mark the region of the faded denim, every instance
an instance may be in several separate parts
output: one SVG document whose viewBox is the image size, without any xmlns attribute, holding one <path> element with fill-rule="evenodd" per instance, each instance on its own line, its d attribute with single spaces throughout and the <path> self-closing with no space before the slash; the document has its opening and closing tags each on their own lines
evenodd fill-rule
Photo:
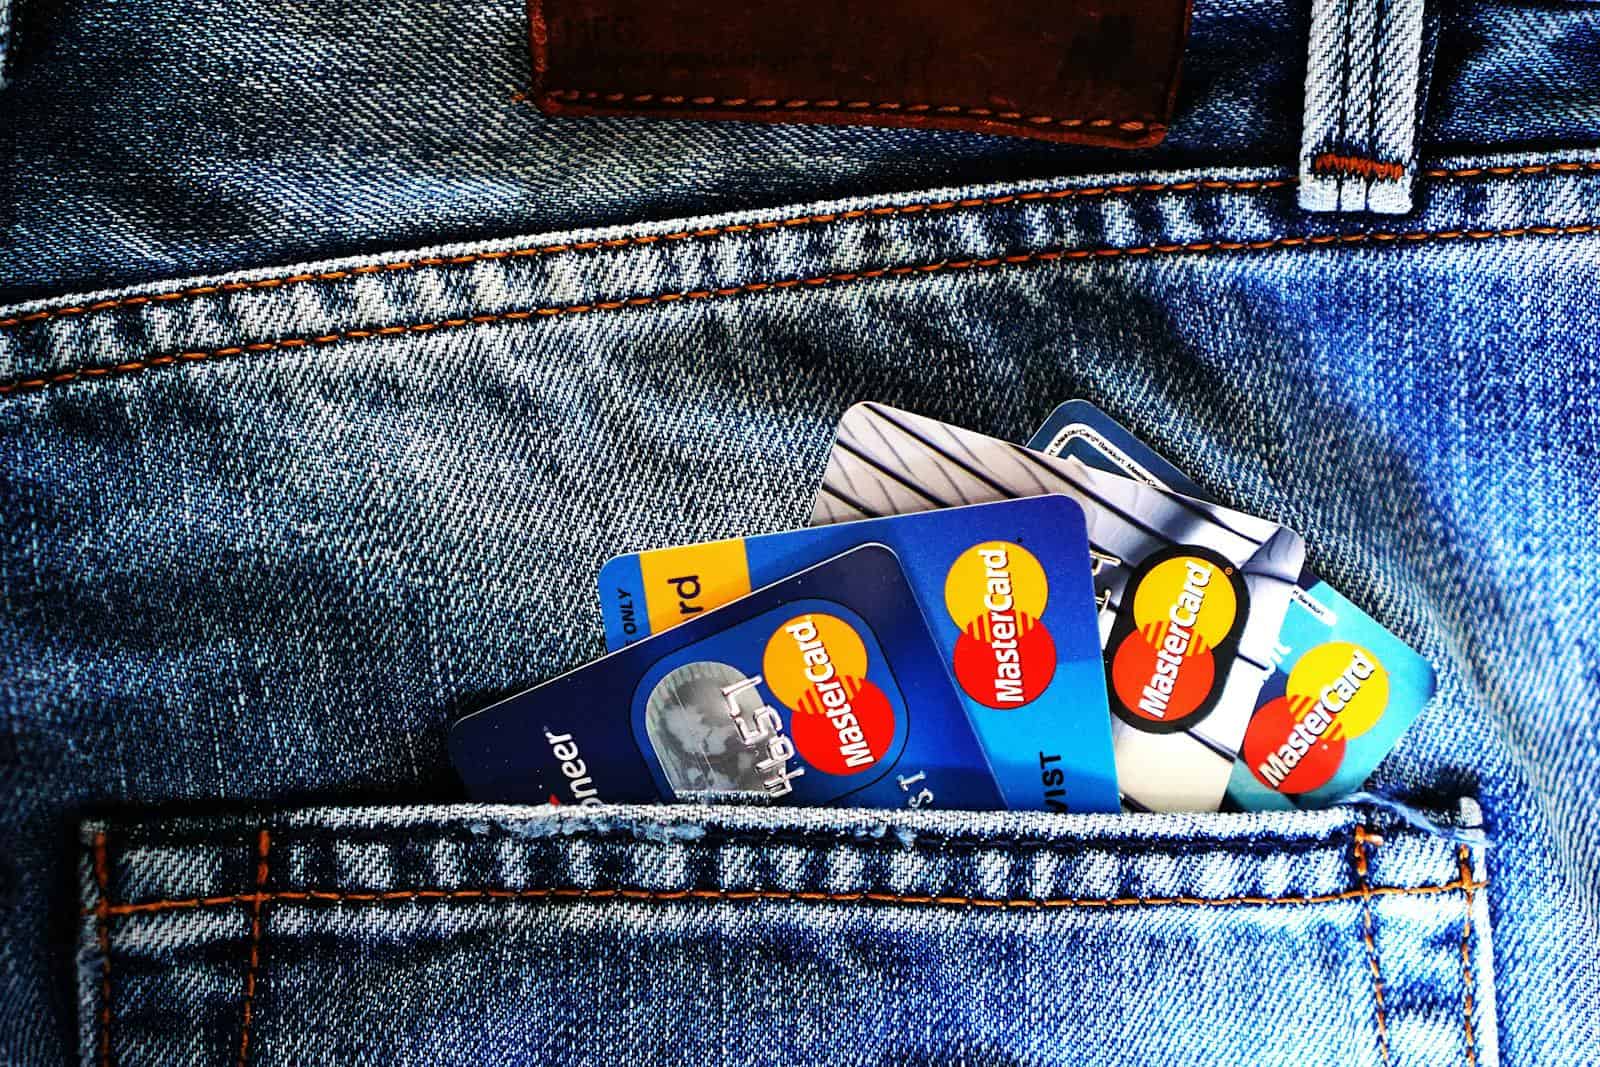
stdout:
<svg viewBox="0 0 1600 1067">
<path fill-rule="evenodd" d="M 1600 1034 L 1600 812 L 1595 485 L 1600 483 L 1600 233 L 1596 4 L 1521 10 L 1473 2 L 1443 17 L 1412 213 L 1378 220 L 1302 213 L 1294 189 L 1307 11 L 1257 2 L 1203 3 L 1171 145 L 1117 157 L 949 134 L 550 120 L 514 108 L 522 27 L 511 7 L 355 6 L 316 15 L 281 5 L 98 5 L 21 0 L 15 11 L 0 276 L 14 303 L 0 317 L 0 1059 L 23 1064 L 402 1062 L 596 1059 L 596 1019 L 663 1061 L 1095 1062 L 1584 1063 Z M 459 808 L 442 741 L 451 718 L 592 657 L 601 647 L 593 577 L 612 552 L 803 524 L 838 415 L 867 397 L 1019 440 L 1067 396 L 1091 398 L 1230 503 L 1304 532 L 1314 568 L 1436 664 L 1440 693 L 1371 784 L 1450 823 L 1461 796 L 1476 798 L 1491 848 L 1459 847 L 1366 805 L 1323 813 L 1126 819 L 635 810 L 584 815 Z"/>
</svg>

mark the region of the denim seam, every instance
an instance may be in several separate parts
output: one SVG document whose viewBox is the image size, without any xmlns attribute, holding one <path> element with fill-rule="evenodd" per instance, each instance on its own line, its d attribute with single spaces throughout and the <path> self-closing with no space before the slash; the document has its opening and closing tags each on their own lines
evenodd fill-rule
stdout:
<svg viewBox="0 0 1600 1067">
<path fill-rule="evenodd" d="M 1130 256 L 1259 251 L 1293 248 L 1497 239 L 1530 236 L 1569 236 L 1597 232 L 1599 223 L 1556 226 L 1521 226 L 1502 229 L 1405 232 L 1376 231 L 1275 238 L 1247 242 L 1218 240 L 1181 244 L 1067 249 L 849 271 L 707 289 L 665 292 L 649 295 L 450 318 L 232 345 L 210 350 L 185 351 L 106 366 L 84 367 L 0 383 L 0 398 L 80 381 L 140 372 L 159 367 L 206 362 L 244 354 L 326 346 L 342 342 L 420 334 L 530 320 L 738 296 L 803 287 L 839 286 L 870 280 L 952 272 L 990 270 L 1068 260 L 1110 259 Z"/>
<path fill-rule="evenodd" d="M 1372 36 L 1369 43 L 1368 104 L 1365 122 L 1365 156 L 1377 162 L 1379 151 L 1377 141 L 1377 105 L 1381 58 L 1380 47 L 1388 9 L 1387 0 L 1376 0 L 1377 8 Z M 1370 168 L 1357 176 L 1361 183 L 1361 206 L 1366 209 L 1370 203 L 1374 173 Z"/>
<path fill-rule="evenodd" d="M 898 855 L 946 855 L 953 852 L 1005 856 L 1015 853 L 1048 852 L 1058 854 L 1128 856 L 1166 852 L 1194 856 L 1194 842 L 1157 840 L 1075 842 L 1006 838 L 919 838 L 909 845 L 898 840 L 849 840 L 776 832 L 703 834 L 690 844 L 703 852 L 731 848 L 793 847 L 832 854 L 844 851 Z M 1207 842 L 1206 854 L 1253 858 L 1335 851 L 1343 846 L 1325 837 L 1311 838 L 1263 838 Z M 613 845 L 636 849 L 644 845 L 672 849 L 685 847 L 683 842 L 662 841 L 621 831 L 602 831 L 531 840 L 539 844 L 559 845 L 575 841 L 590 845 Z M 205 839 L 160 842 L 163 846 L 206 849 L 228 849 L 244 845 L 244 839 Z M 330 843 L 325 837 L 310 836 L 296 837 L 280 830 L 270 838 L 279 851 L 300 846 Z M 168 910 L 175 904 L 169 899 L 125 902 L 112 906 L 114 914 L 128 914 L 142 910 Z M 531 842 L 525 834 L 471 834 L 471 843 L 480 845 L 504 842 Z M 340 835 L 337 843 L 394 844 L 390 838 L 353 839 L 351 835 Z M 189 899 L 209 901 L 249 901 L 254 893 Z M 432 844 L 448 839 L 430 838 Z M 129 846 L 147 842 L 129 841 Z M 404 843 L 415 844 L 415 837 Z"/>
<path fill-rule="evenodd" d="M 98 1014 L 98 1051 L 101 1067 L 109 1067 L 111 1060 L 110 1044 L 111 1030 L 111 994 L 112 972 L 110 932 L 109 870 L 106 833 L 102 831 L 95 833 L 93 847 L 93 864 L 97 895 L 95 907 L 97 943 L 101 956 L 100 1004 Z"/>
<path fill-rule="evenodd" d="M 1461 957 L 1463 981 L 1462 1011 L 1463 1015 L 1463 1029 L 1468 1067 L 1476 1067 L 1478 1061 L 1476 1037 L 1473 1024 L 1473 976 L 1469 946 L 1473 932 L 1472 923 L 1473 893 L 1475 888 L 1486 888 L 1486 884 L 1475 887 L 1472 883 L 1469 851 L 1465 845 L 1458 847 L 1457 857 L 1463 884 L 1465 903 L 1461 942 Z"/>
<path fill-rule="evenodd" d="M 111 299 L 89 304 L 48 308 L 0 319 L 0 330 L 13 329 L 68 316 L 80 316 L 133 307 L 311 283 L 332 283 L 368 275 L 466 266 L 481 262 L 617 249 L 792 228 L 838 224 L 853 220 L 937 212 L 979 210 L 1030 202 L 1122 196 L 1138 193 L 1177 195 L 1216 191 L 1262 191 L 1294 186 L 1297 178 L 1240 180 L 1209 179 L 1065 188 L 974 198 L 936 200 L 797 216 L 785 219 L 598 240 L 556 243 L 549 245 L 439 257 L 425 257 L 318 272 L 299 273 L 239 282 L 228 282 Z M 1422 175 L 1439 180 L 1527 177 L 1555 174 L 1600 173 L 1600 161 L 1584 160 L 1529 164 L 1428 169 Z M 1353 166 L 1372 162 L 1330 157 L 1334 162 Z"/>
<path fill-rule="evenodd" d="M 632 94 L 600 90 L 570 89 L 536 89 L 535 94 L 540 100 L 555 103 L 585 103 L 595 105 L 646 105 L 679 108 L 685 107 L 776 110 L 795 112 L 820 111 L 830 112 L 845 111 L 856 114 L 940 114 L 970 116 L 1027 127 L 1056 126 L 1067 128 L 1115 128 L 1130 132 L 1148 131 L 1160 132 L 1168 128 L 1150 115 L 1135 117 L 1067 117 L 998 110 L 979 106 L 866 100 L 727 97 L 696 95 L 649 93 Z"/>
<path fill-rule="evenodd" d="M 259 833 L 257 849 L 256 897 L 251 906 L 251 936 L 241 1015 L 240 1041 L 237 1062 L 238 1067 L 247 1067 L 262 941 L 263 924 L 262 915 L 269 869 L 270 832 L 264 827 Z"/>
<path fill-rule="evenodd" d="M 1338 176 L 1342 182 L 1346 177 L 1359 177 L 1369 184 L 1375 179 L 1398 180 L 1404 177 L 1405 169 L 1402 164 L 1364 156 L 1349 155 L 1331 151 L 1318 154 L 1311 162 L 1311 172 L 1321 175 Z"/>
<path fill-rule="evenodd" d="M 1348 114 L 1351 52 L 1351 17 L 1349 9 L 1353 0 L 1341 0 L 1340 18 L 1342 39 L 1339 61 L 1340 81 L 1339 104 L 1339 118 L 1335 140 L 1335 145 L 1342 145 L 1348 142 L 1349 118 Z M 1338 176 L 1337 193 L 1338 202 L 1343 205 L 1344 197 L 1345 175 Z"/>
<path fill-rule="evenodd" d="M 1299 152 L 1300 206 L 1310 212 L 1404 214 L 1411 210 L 1417 171 L 1417 132 L 1430 69 L 1428 18 L 1422 0 L 1316 0 L 1311 13 L 1305 102 Z"/>
<path fill-rule="evenodd" d="M 1391 1058 L 1385 1000 L 1385 991 L 1373 917 L 1371 885 L 1368 878 L 1369 868 L 1367 849 L 1381 844 L 1383 839 L 1366 827 L 1357 827 L 1352 844 L 1353 861 L 1363 900 L 1363 935 L 1369 967 L 1372 975 L 1378 1039 L 1382 1062 L 1387 1067 L 1391 1062 Z"/>
<path fill-rule="evenodd" d="M 1166 183 L 1160 182 L 1060 188 L 973 198 L 947 199 L 803 215 L 782 219 L 586 241 L 566 242 L 509 250 L 469 253 L 444 257 L 426 257 L 341 269 L 195 287 L 154 294 L 123 297 L 90 304 L 44 309 L 0 320 L 0 329 L 10 329 L 65 316 L 75 316 L 136 306 L 307 283 L 336 282 L 366 275 L 470 265 L 483 262 L 610 250 L 794 228 L 832 225 L 860 219 L 986 209 L 1026 203 L 1122 196 L 1136 193 L 1185 194 L 1218 191 L 1262 191 L 1294 185 L 1293 178 L 1275 179 L 1197 179 Z"/>
<path fill-rule="evenodd" d="M 1462 891 L 1466 899 L 1466 917 L 1462 941 L 1464 1026 L 1470 1065 L 1477 1064 L 1471 1021 L 1471 976 L 1469 946 L 1473 892 L 1488 887 L 1488 880 L 1474 881 L 1465 846 L 1459 849 L 1459 876 L 1454 882 L 1411 887 L 1373 886 L 1367 881 L 1364 863 L 1358 861 L 1359 888 L 1331 893 L 1308 895 L 1211 897 L 999 898 L 862 891 L 854 893 L 766 890 L 603 888 L 557 887 L 542 889 L 423 889 L 374 893 L 331 891 L 267 890 L 270 831 L 263 826 L 257 840 L 256 892 L 223 897 L 157 901 L 141 904 L 110 904 L 107 833 L 97 830 L 93 840 L 93 862 L 97 897 L 94 906 L 102 976 L 99 1022 L 99 1056 L 102 1067 L 111 1064 L 111 957 L 110 924 L 112 916 L 246 904 L 252 909 L 251 944 L 244 999 L 238 1065 L 245 1067 L 248 1061 L 253 1004 L 263 936 L 262 915 L 266 903 L 378 904 L 435 901 L 575 901 L 618 900 L 663 904 L 688 901 L 741 902 L 829 903 L 1024 910 L 1076 908 L 1113 910 L 1130 907 L 1188 906 L 1192 907 L 1305 906 L 1359 899 L 1368 910 L 1373 896 L 1415 897 Z M 1380 840 L 1358 826 L 1353 843 L 1360 858 L 1362 844 Z"/>
<path fill-rule="evenodd" d="M 1021 910 L 1081 908 L 1116 909 L 1132 907 L 1224 907 L 1307 906 L 1363 899 L 1373 896 L 1429 896 L 1487 888 L 1488 882 L 1457 881 L 1419 886 L 1376 886 L 1318 894 L 1293 894 L 1277 896 L 1244 895 L 1220 897 L 1189 896 L 1016 898 L 872 891 L 836 892 L 795 890 L 656 889 L 628 886 L 598 888 L 569 886 L 515 889 L 473 888 L 424 888 L 375 892 L 327 890 L 280 890 L 107 906 L 109 917 L 263 903 L 330 903 L 379 904 L 405 902 L 512 900 L 626 900 L 659 903 L 691 901 L 874 904 Z"/>
<path fill-rule="evenodd" d="M 707 830 L 688 842 L 663 840 L 621 828 L 565 832 L 542 837 L 511 831 L 496 833 L 464 828 L 454 839 L 479 844 L 512 841 L 528 842 L 642 845 L 680 847 L 687 842 L 703 848 L 792 846 L 833 851 L 843 848 L 900 853 L 1042 851 L 1145 855 L 1153 851 L 1170 851 L 1192 856 L 1196 844 L 1189 840 L 1158 838 L 1059 839 L 1006 837 L 915 835 L 909 844 L 897 838 L 851 837 L 797 831 L 720 829 Z M 1266 848 L 1276 854 L 1340 849 L 1343 845 L 1325 835 L 1308 837 L 1262 836 L 1206 840 L 1204 848 L 1207 853 L 1250 854 Z M 272 831 L 273 841 L 280 852 L 287 847 L 336 843 L 345 844 L 417 843 L 415 834 L 400 838 L 391 830 L 374 830 L 368 834 L 341 831 L 335 839 L 313 830 L 279 829 Z M 169 848 L 231 848 L 248 843 L 248 837 L 173 837 L 136 835 L 128 843 Z M 435 832 L 426 839 L 434 844 L 452 840 L 452 836 Z"/>
</svg>

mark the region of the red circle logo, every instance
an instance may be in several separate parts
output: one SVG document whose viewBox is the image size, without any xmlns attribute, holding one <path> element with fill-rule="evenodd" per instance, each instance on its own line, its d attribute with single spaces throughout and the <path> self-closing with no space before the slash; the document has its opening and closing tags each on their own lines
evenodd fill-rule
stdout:
<svg viewBox="0 0 1600 1067">
<path fill-rule="evenodd" d="M 838 679 L 838 688 L 821 692 L 813 687 L 801 697 L 790 721 L 794 745 L 808 764 L 825 773 L 833 775 L 852 775 L 873 767 L 889 748 L 894 738 L 895 720 L 892 707 L 883 691 L 872 681 L 850 677 Z"/>
<path fill-rule="evenodd" d="M 1305 745 L 1294 745 L 1291 738 L 1303 721 L 1287 697 L 1281 697 L 1256 710 L 1250 723 L 1243 744 L 1243 755 L 1255 777 L 1264 785 L 1285 794 L 1299 794 L 1309 792 L 1327 784 L 1342 764 L 1346 747 L 1344 736 L 1328 730 L 1313 741 L 1307 736 Z"/>
<path fill-rule="evenodd" d="M 1135 630 L 1125 637 L 1114 655 L 1112 666 L 1112 681 L 1118 698 L 1129 711 L 1151 722 L 1179 721 L 1195 711 L 1211 692 L 1215 673 L 1214 657 L 1210 651 L 1194 651 L 1180 660 L 1170 656 L 1162 658 L 1158 648 L 1149 643 L 1141 632 Z"/>
<path fill-rule="evenodd" d="M 1042 694 L 1051 683 L 1057 664 L 1056 648 L 1047 628 L 1026 616 L 1019 616 L 1014 632 L 1002 629 L 997 636 L 992 628 L 975 623 L 958 637 L 953 658 L 954 673 L 961 688 L 971 699 L 990 708 L 1007 709 L 1024 706 Z"/>
<path fill-rule="evenodd" d="M 945 605 L 959 632 L 951 666 L 961 690 L 971 699 L 987 707 L 1004 710 L 1019 708 L 1038 698 L 1048 688 L 1056 668 L 1056 647 L 1041 619 L 1049 599 L 1049 581 L 1039 560 L 1022 545 L 999 540 L 974 545 L 960 554 L 945 574 Z"/>
</svg>

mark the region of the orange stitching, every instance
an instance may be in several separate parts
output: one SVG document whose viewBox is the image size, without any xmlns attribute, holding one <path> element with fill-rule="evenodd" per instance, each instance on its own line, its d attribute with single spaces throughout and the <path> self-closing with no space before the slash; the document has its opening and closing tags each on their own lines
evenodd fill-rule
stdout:
<svg viewBox="0 0 1600 1067">
<path fill-rule="evenodd" d="M 1295 178 L 1247 180 L 1192 180 L 1059 189 L 953 200 L 928 201 L 704 228 L 698 230 L 562 243 L 501 251 L 470 253 L 445 257 L 422 257 L 390 263 L 368 264 L 347 269 L 303 273 L 244 282 L 227 282 L 153 294 L 115 298 L 90 304 L 44 309 L 0 320 L 0 330 L 63 317 L 214 295 L 308 283 L 340 281 L 364 275 L 469 265 L 478 262 L 620 248 L 794 227 L 835 224 L 863 218 L 945 211 L 985 209 L 1017 203 L 1125 195 L 1133 193 L 1183 194 L 1207 191 L 1261 191 L 1296 185 Z M 1600 172 L 1600 160 L 1511 166 L 1424 170 L 1424 176 L 1436 179 L 1530 176 L 1548 173 Z"/>
<path fill-rule="evenodd" d="M 1126 184 L 1036 191 L 977 198 L 920 202 L 800 216 L 790 218 L 618 238 L 568 242 L 509 250 L 469 253 L 445 257 L 419 257 L 409 260 L 239 282 L 220 283 L 161 293 L 117 298 L 90 304 L 45 309 L 0 320 L 0 330 L 56 318 L 164 302 L 307 283 L 340 281 L 365 275 L 471 265 L 480 262 L 615 249 L 783 229 L 833 224 L 860 219 L 960 210 L 986 209 L 1020 203 L 1143 193 L 1186 193 L 1221 190 L 1268 190 L 1295 184 L 1293 179 L 1262 179 L 1258 180 L 1193 180 L 1169 183 Z"/>
<path fill-rule="evenodd" d="M 1429 169 L 1422 172 L 1424 176 L 1432 178 L 1474 178 L 1484 176 L 1503 177 L 1540 175 L 1550 173 L 1567 173 L 1600 172 L 1600 161 L 1561 161 L 1552 163 L 1494 166 L 1484 166 L 1448 169 Z"/>
<path fill-rule="evenodd" d="M 1463 973 L 1463 1013 L 1464 1033 L 1469 1067 L 1476 1067 L 1477 1061 L 1476 1044 L 1473 1022 L 1473 1002 L 1472 989 L 1474 981 L 1469 954 L 1469 943 L 1472 933 L 1473 892 L 1475 888 L 1484 888 L 1487 883 L 1475 885 L 1472 880 L 1468 849 L 1464 845 L 1458 847 L 1458 862 L 1465 893 L 1465 914 L 1462 933 L 1461 954 Z"/>
<path fill-rule="evenodd" d="M 1368 879 L 1368 860 L 1365 848 L 1370 845 L 1374 847 L 1382 843 L 1382 838 L 1363 827 L 1357 827 L 1353 844 L 1353 855 L 1363 903 L 1364 940 L 1373 981 L 1379 1041 L 1383 1062 L 1386 1066 L 1391 1060 L 1386 1016 L 1385 991 L 1374 934 L 1371 901 L 1372 892 Z"/>
<path fill-rule="evenodd" d="M 102 1067 L 108 1067 L 111 1061 L 110 1047 L 111 1027 L 111 960 L 109 926 L 110 904 L 107 896 L 109 879 L 106 843 L 106 835 L 103 831 L 95 833 L 93 862 L 98 894 L 94 911 L 97 918 L 97 943 L 102 957 L 101 1004 L 98 1018 L 99 1026 L 99 1059 Z"/>
<path fill-rule="evenodd" d="M 1395 181 L 1404 177 L 1405 169 L 1402 164 L 1354 156 L 1331 153 L 1322 153 L 1314 158 L 1311 163 L 1312 172 L 1319 175 L 1352 176 L 1368 179 L 1388 180 Z"/>
<path fill-rule="evenodd" d="M 587 101 L 598 105 L 647 104 L 672 107 L 741 108 L 793 111 L 810 110 L 959 115 L 1039 126 L 1114 128 L 1130 132 L 1166 130 L 1166 126 L 1150 118 L 1134 119 L 1068 117 L 1063 118 L 1047 115 L 1030 115 L 1016 111 L 1000 111 L 985 107 L 863 100 L 766 98 L 695 96 L 652 93 L 630 94 L 592 90 L 548 89 L 539 94 L 547 100 L 572 102 Z"/>
<path fill-rule="evenodd" d="M 0 328 L 9 328 L 54 318 L 155 303 L 314 282 L 338 281 L 369 274 L 411 271 L 426 268 L 469 265 L 482 261 L 623 248 L 669 241 L 709 238 L 781 228 L 838 223 L 862 218 L 957 210 L 984 209 L 1016 203 L 1124 195 L 1137 192 L 1176 193 L 1223 190 L 1238 191 L 1266 190 L 1296 185 L 1295 178 L 1251 180 L 1195 180 L 1167 183 L 1147 183 L 1037 191 L 978 198 L 924 202 L 843 211 L 653 235 L 561 243 L 535 247 L 441 257 L 419 257 L 409 260 L 240 282 L 221 283 L 162 293 L 125 297 L 89 304 L 41 310 L 0 320 Z M 1600 162 L 1426 170 L 1423 174 L 1432 178 L 1529 175 L 1547 172 L 1600 171 Z"/>
<path fill-rule="evenodd" d="M 864 891 L 851 893 L 765 890 L 729 890 L 717 889 L 653 890 L 638 888 L 589 889 L 573 887 L 534 889 L 425 889 L 376 892 L 321 891 L 276 891 L 113 905 L 109 913 L 120 915 L 273 902 L 360 904 L 408 901 L 619 899 L 657 903 L 696 900 L 727 902 L 762 900 L 811 903 L 868 903 L 919 906 L 950 906 L 1018 909 L 1053 908 L 1115 908 L 1139 906 L 1201 906 L 1220 907 L 1323 904 L 1371 896 L 1422 896 L 1463 890 L 1465 884 L 1458 882 L 1416 887 L 1375 887 L 1324 894 L 1271 897 L 1245 896 L 1210 898 L 1184 896 L 1101 898 L 989 898 L 965 896 L 908 894 Z M 1473 888 L 1481 888 L 1487 883 L 1472 883 Z"/>
<path fill-rule="evenodd" d="M 239 1067 L 247 1067 L 251 1027 L 253 1017 L 253 1006 L 259 963 L 262 932 L 262 908 L 266 895 L 264 887 L 268 876 L 268 856 L 270 845 L 270 836 L 267 828 L 261 828 L 258 840 L 258 860 L 256 876 L 257 891 L 252 902 L 251 941 L 243 1004 L 240 1046 L 237 1060 Z"/>
<path fill-rule="evenodd" d="M 0 384 L 0 396 L 88 379 L 142 371 L 183 362 L 199 362 L 243 354 L 326 345 L 346 341 L 424 333 L 467 327 L 650 306 L 687 300 L 703 300 L 804 287 L 843 285 L 874 279 L 932 274 L 950 271 L 985 270 L 1056 261 L 1119 258 L 1128 256 L 1250 251 L 1335 245 L 1414 243 L 1436 240 L 1482 240 L 1527 236 L 1557 236 L 1587 234 L 1600 230 L 1600 224 L 1561 226 L 1526 226 L 1495 230 L 1465 230 L 1422 232 L 1368 232 L 1277 238 L 1255 241 L 1216 241 L 1131 247 L 1060 250 L 832 273 L 770 282 L 756 282 L 720 288 L 665 292 L 649 296 L 494 313 L 245 344 L 204 351 L 189 351 L 101 367 L 86 367 Z"/>
</svg>

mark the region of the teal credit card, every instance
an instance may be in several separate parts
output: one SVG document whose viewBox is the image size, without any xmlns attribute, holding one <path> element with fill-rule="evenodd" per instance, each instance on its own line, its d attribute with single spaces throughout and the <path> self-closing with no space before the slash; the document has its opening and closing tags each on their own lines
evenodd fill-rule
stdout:
<svg viewBox="0 0 1600 1067">
<path fill-rule="evenodd" d="M 672 627 L 831 556 L 869 542 L 888 545 L 899 558 L 923 615 L 940 647 L 940 663 L 977 732 L 1009 809 L 1085 812 L 1119 810 L 1115 763 L 1084 512 L 1070 497 L 1049 495 L 628 554 L 609 560 L 599 578 L 608 647 L 614 650 Z"/>
<path fill-rule="evenodd" d="M 1323 580 L 1305 568 L 1283 619 L 1273 671 L 1262 687 L 1228 784 L 1228 800 L 1247 811 L 1325 806 L 1359 789 L 1427 704 L 1435 689 L 1435 675 L 1430 663 Z M 1069 454 L 1099 468 L 1204 499 L 1200 487 L 1174 465 L 1086 400 L 1062 403 L 1028 444 L 1049 455 Z"/>
</svg>

